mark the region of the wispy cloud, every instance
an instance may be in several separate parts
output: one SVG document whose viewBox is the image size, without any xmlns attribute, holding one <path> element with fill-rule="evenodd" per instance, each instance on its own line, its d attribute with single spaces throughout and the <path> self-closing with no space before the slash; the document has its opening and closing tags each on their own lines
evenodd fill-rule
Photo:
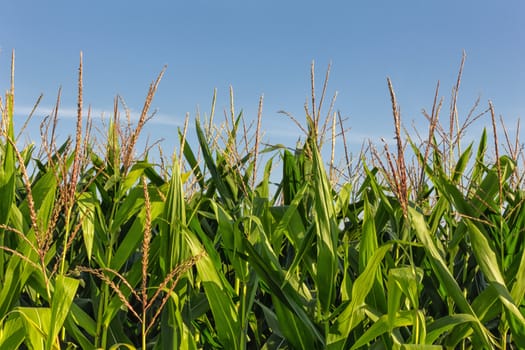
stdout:
<svg viewBox="0 0 525 350">
<path fill-rule="evenodd" d="M 182 126 L 184 118 L 169 114 L 153 112 L 148 115 L 154 114 L 153 118 L 150 119 L 149 123 L 170 126 Z M 113 115 L 113 109 L 107 109 L 91 108 L 91 116 L 95 121 L 98 120 L 102 121 L 107 120 Z M 58 111 L 58 119 L 77 119 L 77 109 L 74 107 L 60 107 Z M 33 106 L 15 105 L 15 117 L 25 118 L 33 111 Z M 48 106 L 41 106 L 39 105 L 34 113 L 34 118 L 42 118 L 50 115 L 53 113 L 54 107 Z M 132 122 L 138 121 L 141 112 L 130 110 L 130 118 Z M 121 118 L 123 121 L 126 116 L 125 112 L 121 111 Z M 87 113 L 88 109 L 85 107 L 83 111 L 84 117 Z"/>
</svg>

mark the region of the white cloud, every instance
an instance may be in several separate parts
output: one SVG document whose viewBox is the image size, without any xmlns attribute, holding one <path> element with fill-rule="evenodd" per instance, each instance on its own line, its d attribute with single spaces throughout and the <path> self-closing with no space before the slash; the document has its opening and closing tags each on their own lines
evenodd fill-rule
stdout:
<svg viewBox="0 0 525 350">
<path fill-rule="evenodd" d="M 151 124 L 157 124 L 171 126 L 182 126 L 184 118 L 178 118 L 173 115 L 167 114 L 150 112 L 148 115 L 155 115 L 147 122 Z M 91 108 L 91 116 L 93 120 L 106 121 L 113 116 L 113 109 L 105 109 Z M 58 114 L 58 119 L 77 119 L 77 109 L 74 107 L 59 107 Z M 39 106 L 36 109 L 33 115 L 33 118 L 41 119 L 41 118 L 52 115 L 54 107 L 46 106 Z M 33 109 L 33 106 L 21 106 L 15 105 L 15 117 L 27 118 Z M 138 121 L 141 112 L 134 111 L 130 111 L 130 118 L 132 122 Z M 120 113 L 121 121 L 125 121 L 126 116 L 126 112 L 121 109 Z M 88 107 L 83 107 L 83 117 L 86 117 L 88 112 Z"/>
</svg>

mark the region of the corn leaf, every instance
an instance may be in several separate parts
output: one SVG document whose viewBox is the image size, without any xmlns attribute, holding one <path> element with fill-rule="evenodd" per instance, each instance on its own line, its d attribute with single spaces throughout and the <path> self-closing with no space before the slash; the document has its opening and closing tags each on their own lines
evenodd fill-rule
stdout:
<svg viewBox="0 0 525 350">
<path fill-rule="evenodd" d="M 55 285 L 55 289 L 51 305 L 51 309 L 49 331 L 47 335 L 46 350 L 51 350 L 57 336 L 66 318 L 70 311 L 70 307 L 79 285 L 79 281 L 75 279 L 63 276 L 57 276 Z"/>
<path fill-rule="evenodd" d="M 0 330 L 0 349 L 18 349 L 23 342 L 25 337 L 25 333 L 23 320 L 17 314 L 13 314 L 5 321 L 1 323 Z"/>
<path fill-rule="evenodd" d="M 488 348 L 492 347 L 490 334 L 482 324 L 475 313 L 471 306 L 465 298 L 459 286 L 453 276 L 448 269 L 446 264 L 436 247 L 422 215 L 413 208 L 409 208 L 409 213 L 415 233 L 421 243 L 423 244 L 433 271 L 434 271 L 441 285 L 463 313 L 471 315 L 476 321 L 473 325 L 476 335 L 481 342 Z"/>
<path fill-rule="evenodd" d="M 469 230 L 469 234 L 473 247 L 473 251 L 480 266 L 481 271 L 483 272 L 489 282 L 491 283 L 498 293 L 498 297 L 505 309 L 507 318 L 509 322 L 513 335 L 518 343 L 525 345 L 525 318 L 520 311 L 507 288 L 502 274 L 500 270 L 496 255 L 491 247 L 487 238 L 471 220 L 466 219 Z"/>
<path fill-rule="evenodd" d="M 329 349 L 345 349 L 346 343 L 349 333 L 364 319 L 364 314 L 362 307 L 364 306 L 365 300 L 373 285 L 373 282 L 376 277 L 377 271 L 385 255 L 392 247 L 389 243 L 378 248 L 372 257 L 364 270 L 355 281 L 352 287 L 352 298 L 350 302 L 336 319 L 334 325 L 330 330 L 327 347 Z"/>
</svg>

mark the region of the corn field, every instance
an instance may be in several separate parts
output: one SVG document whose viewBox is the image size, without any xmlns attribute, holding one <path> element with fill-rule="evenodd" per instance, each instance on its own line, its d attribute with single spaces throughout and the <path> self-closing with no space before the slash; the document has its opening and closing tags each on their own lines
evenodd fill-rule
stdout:
<svg viewBox="0 0 525 350">
<path fill-rule="evenodd" d="M 323 149 L 334 147 L 336 137 L 346 145 L 344 119 L 330 107 L 324 108 L 325 87 L 316 100 L 312 66 L 312 101 L 305 109 L 304 121 L 294 120 L 304 132 L 304 141 L 292 148 L 267 145 L 261 141 L 262 98 L 256 123 L 250 129 L 242 113 L 236 113 L 233 106 L 222 124 L 214 120 L 215 98 L 208 117 L 188 120 L 178 132 L 180 146 L 168 160 L 152 154 L 151 148 L 137 157 L 137 144 L 163 71 L 150 86 L 139 121 L 120 120 L 122 104 L 118 97 L 103 141 L 94 141 L 90 115 L 83 105 L 83 71 L 81 59 L 78 73 L 78 101 L 76 129 L 63 145 L 56 142 L 60 95 L 54 113 L 42 121 L 41 138 L 36 144 L 22 145 L 15 131 L 14 68 L 11 86 L 1 101 L 0 158 L 0 349 L 387 349 L 525 349 L 525 225 L 524 156 L 518 128 L 515 137 L 496 116 L 491 102 L 479 115 L 458 116 L 455 108 L 462 70 L 452 93 L 450 115 L 444 124 L 439 117 L 443 104 L 437 88 L 432 111 L 425 114 L 429 125 L 427 136 L 414 138 L 403 131 L 393 84 L 388 79 L 396 141 L 394 152 L 387 145 L 371 146 L 353 164 L 346 153 L 346 165 L 336 168 L 333 155 L 325 162 Z M 490 126 L 471 144 L 461 142 L 472 120 L 486 116 Z M 197 143 L 190 145 L 188 132 L 195 132 Z"/>
</svg>

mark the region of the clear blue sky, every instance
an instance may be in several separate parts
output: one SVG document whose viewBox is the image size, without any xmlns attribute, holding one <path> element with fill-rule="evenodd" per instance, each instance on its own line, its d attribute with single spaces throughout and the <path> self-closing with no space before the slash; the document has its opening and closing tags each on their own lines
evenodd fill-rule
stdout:
<svg viewBox="0 0 525 350">
<path fill-rule="evenodd" d="M 85 105 L 90 104 L 95 111 L 111 112 L 114 95 L 121 94 L 132 111 L 140 110 L 149 84 L 166 64 L 168 68 L 153 105 L 159 116 L 148 128 L 149 136 L 168 138 L 176 134 L 176 125 L 181 123 L 187 111 L 194 117 L 197 105 L 203 113 L 209 111 L 213 89 L 218 88 L 218 112 L 228 108 L 228 86 L 234 86 L 237 110 L 244 109 L 247 118 L 255 118 L 259 96 L 264 93 L 264 125 L 267 141 L 294 143 L 300 131 L 276 111 L 287 110 L 301 120 L 304 102 L 309 95 L 309 65 L 315 59 L 319 89 L 327 64 L 331 61 L 333 65 L 328 94 L 339 93 L 336 108 L 348 119 L 348 139 L 359 145 L 365 137 L 391 137 L 393 131 L 386 77 L 392 77 L 406 126 L 422 121 L 421 108 L 430 109 L 437 80 L 441 80 L 441 95 L 447 100 L 441 117 L 447 118 L 448 103 L 463 51 L 467 54 L 459 103 L 459 114 L 466 115 L 478 95 L 484 108 L 490 98 L 509 124 L 525 116 L 525 3 L 521 0 L 497 1 L 478 0 L 404 1 L 161 1 L 77 1 L 67 0 L 39 1 L 20 0 L 3 2 L 0 14 L 0 83 L 4 90 L 8 88 L 10 51 L 16 50 L 16 106 L 20 117 L 27 112 L 40 93 L 44 93 L 40 115 L 54 103 L 59 86 L 63 86 L 62 119 L 68 119 L 68 111 L 75 108 L 76 85 L 79 51 L 84 52 L 85 84 Z"/>
</svg>

